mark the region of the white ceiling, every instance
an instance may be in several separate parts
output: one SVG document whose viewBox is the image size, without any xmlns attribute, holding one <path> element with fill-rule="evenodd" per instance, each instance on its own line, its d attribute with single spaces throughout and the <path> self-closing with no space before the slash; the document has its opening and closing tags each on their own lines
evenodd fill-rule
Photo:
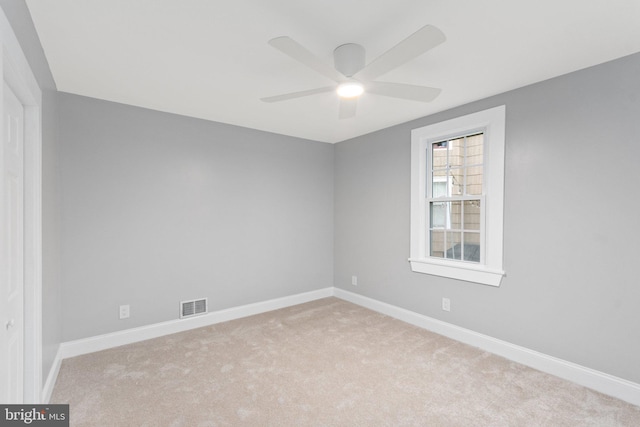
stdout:
<svg viewBox="0 0 640 427">
<path fill-rule="evenodd" d="M 640 51 L 640 0 L 627 0 L 232 0 L 26 0 L 59 91 L 326 142 L 337 142 L 476 100 Z M 300 64 L 268 45 L 267 40 L 286 34 L 332 65 L 332 49 L 349 41 L 366 47 L 368 63 L 427 23 L 437 27 L 448 37 L 446 42 L 414 60 L 378 78 L 378 80 L 439 87 L 443 93 L 430 104 L 366 94 L 361 97 L 356 118 L 338 120 L 338 96 L 332 92 L 272 104 L 262 103 L 259 98 L 331 85 L 331 81 Z"/>
</svg>

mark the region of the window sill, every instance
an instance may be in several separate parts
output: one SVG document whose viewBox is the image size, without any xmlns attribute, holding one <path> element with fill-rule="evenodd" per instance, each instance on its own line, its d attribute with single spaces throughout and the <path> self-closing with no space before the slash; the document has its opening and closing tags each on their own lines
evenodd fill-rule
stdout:
<svg viewBox="0 0 640 427">
<path fill-rule="evenodd" d="M 414 259 L 410 258 L 411 269 L 415 272 L 456 279 L 465 281 L 499 287 L 501 280 L 505 273 L 501 270 L 491 269 L 484 266 L 476 265 L 462 262 L 450 261 L 440 261 L 429 259 Z"/>
</svg>

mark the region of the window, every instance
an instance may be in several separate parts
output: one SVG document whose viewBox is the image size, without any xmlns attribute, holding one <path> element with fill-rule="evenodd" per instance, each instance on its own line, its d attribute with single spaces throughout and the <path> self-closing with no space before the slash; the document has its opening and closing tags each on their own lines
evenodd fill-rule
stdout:
<svg viewBox="0 0 640 427">
<path fill-rule="evenodd" d="M 460 260 L 479 263 L 483 254 L 480 245 L 480 221 L 482 209 L 483 156 L 484 138 L 483 132 L 478 132 L 471 135 L 464 135 L 441 141 L 432 142 L 427 149 L 427 207 L 430 217 L 428 232 L 430 257 Z"/>
<path fill-rule="evenodd" d="M 501 106 L 421 128 L 412 130 L 411 233 L 411 252 L 409 260 L 413 271 L 491 285 L 499 286 L 503 274 L 503 206 L 504 182 L 505 107 Z"/>
</svg>

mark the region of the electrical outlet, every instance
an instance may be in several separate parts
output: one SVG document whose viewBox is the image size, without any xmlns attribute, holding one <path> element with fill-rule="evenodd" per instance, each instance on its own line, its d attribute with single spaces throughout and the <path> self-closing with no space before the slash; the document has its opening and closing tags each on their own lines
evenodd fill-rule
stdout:
<svg viewBox="0 0 640 427">
<path fill-rule="evenodd" d="M 119 308 L 119 318 L 122 319 L 129 318 L 130 316 L 130 306 L 128 305 L 121 305 Z"/>
<path fill-rule="evenodd" d="M 357 280 L 358 282 L 357 276 L 352 276 L 351 280 L 351 284 L 354 286 L 357 286 L 358 285 Z"/>
<path fill-rule="evenodd" d="M 442 298 L 442 310 L 449 312 L 451 309 L 450 303 L 450 299 L 448 298 Z"/>
</svg>

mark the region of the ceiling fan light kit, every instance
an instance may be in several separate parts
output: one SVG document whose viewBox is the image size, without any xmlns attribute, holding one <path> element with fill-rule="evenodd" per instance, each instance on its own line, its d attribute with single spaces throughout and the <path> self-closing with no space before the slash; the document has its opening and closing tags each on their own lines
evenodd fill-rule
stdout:
<svg viewBox="0 0 640 427">
<path fill-rule="evenodd" d="M 444 42 L 446 38 L 440 30 L 430 25 L 426 25 L 396 45 L 367 65 L 365 48 L 360 45 L 349 43 L 338 46 L 334 51 L 334 67 L 330 67 L 305 48 L 290 38 L 285 36 L 275 38 L 269 41 L 269 44 L 292 58 L 335 82 L 337 86 L 320 88 L 264 98 L 260 99 L 265 102 L 277 102 L 327 92 L 335 89 L 340 99 L 339 119 L 355 117 L 357 97 L 363 93 L 366 87 L 368 92 L 379 95 L 421 102 L 430 102 L 438 96 L 440 89 L 407 84 L 373 81 L 378 77 L 396 68 Z"/>
<path fill-rule="evenodd" d="M 360 83 L 356 81 L 351 81 L 349 82 L 341 83 L 337 88 L 337 94 L 342 98 L 355 98 L 361 95 L 364 91 L 364 86 Z"/>
</svg>

